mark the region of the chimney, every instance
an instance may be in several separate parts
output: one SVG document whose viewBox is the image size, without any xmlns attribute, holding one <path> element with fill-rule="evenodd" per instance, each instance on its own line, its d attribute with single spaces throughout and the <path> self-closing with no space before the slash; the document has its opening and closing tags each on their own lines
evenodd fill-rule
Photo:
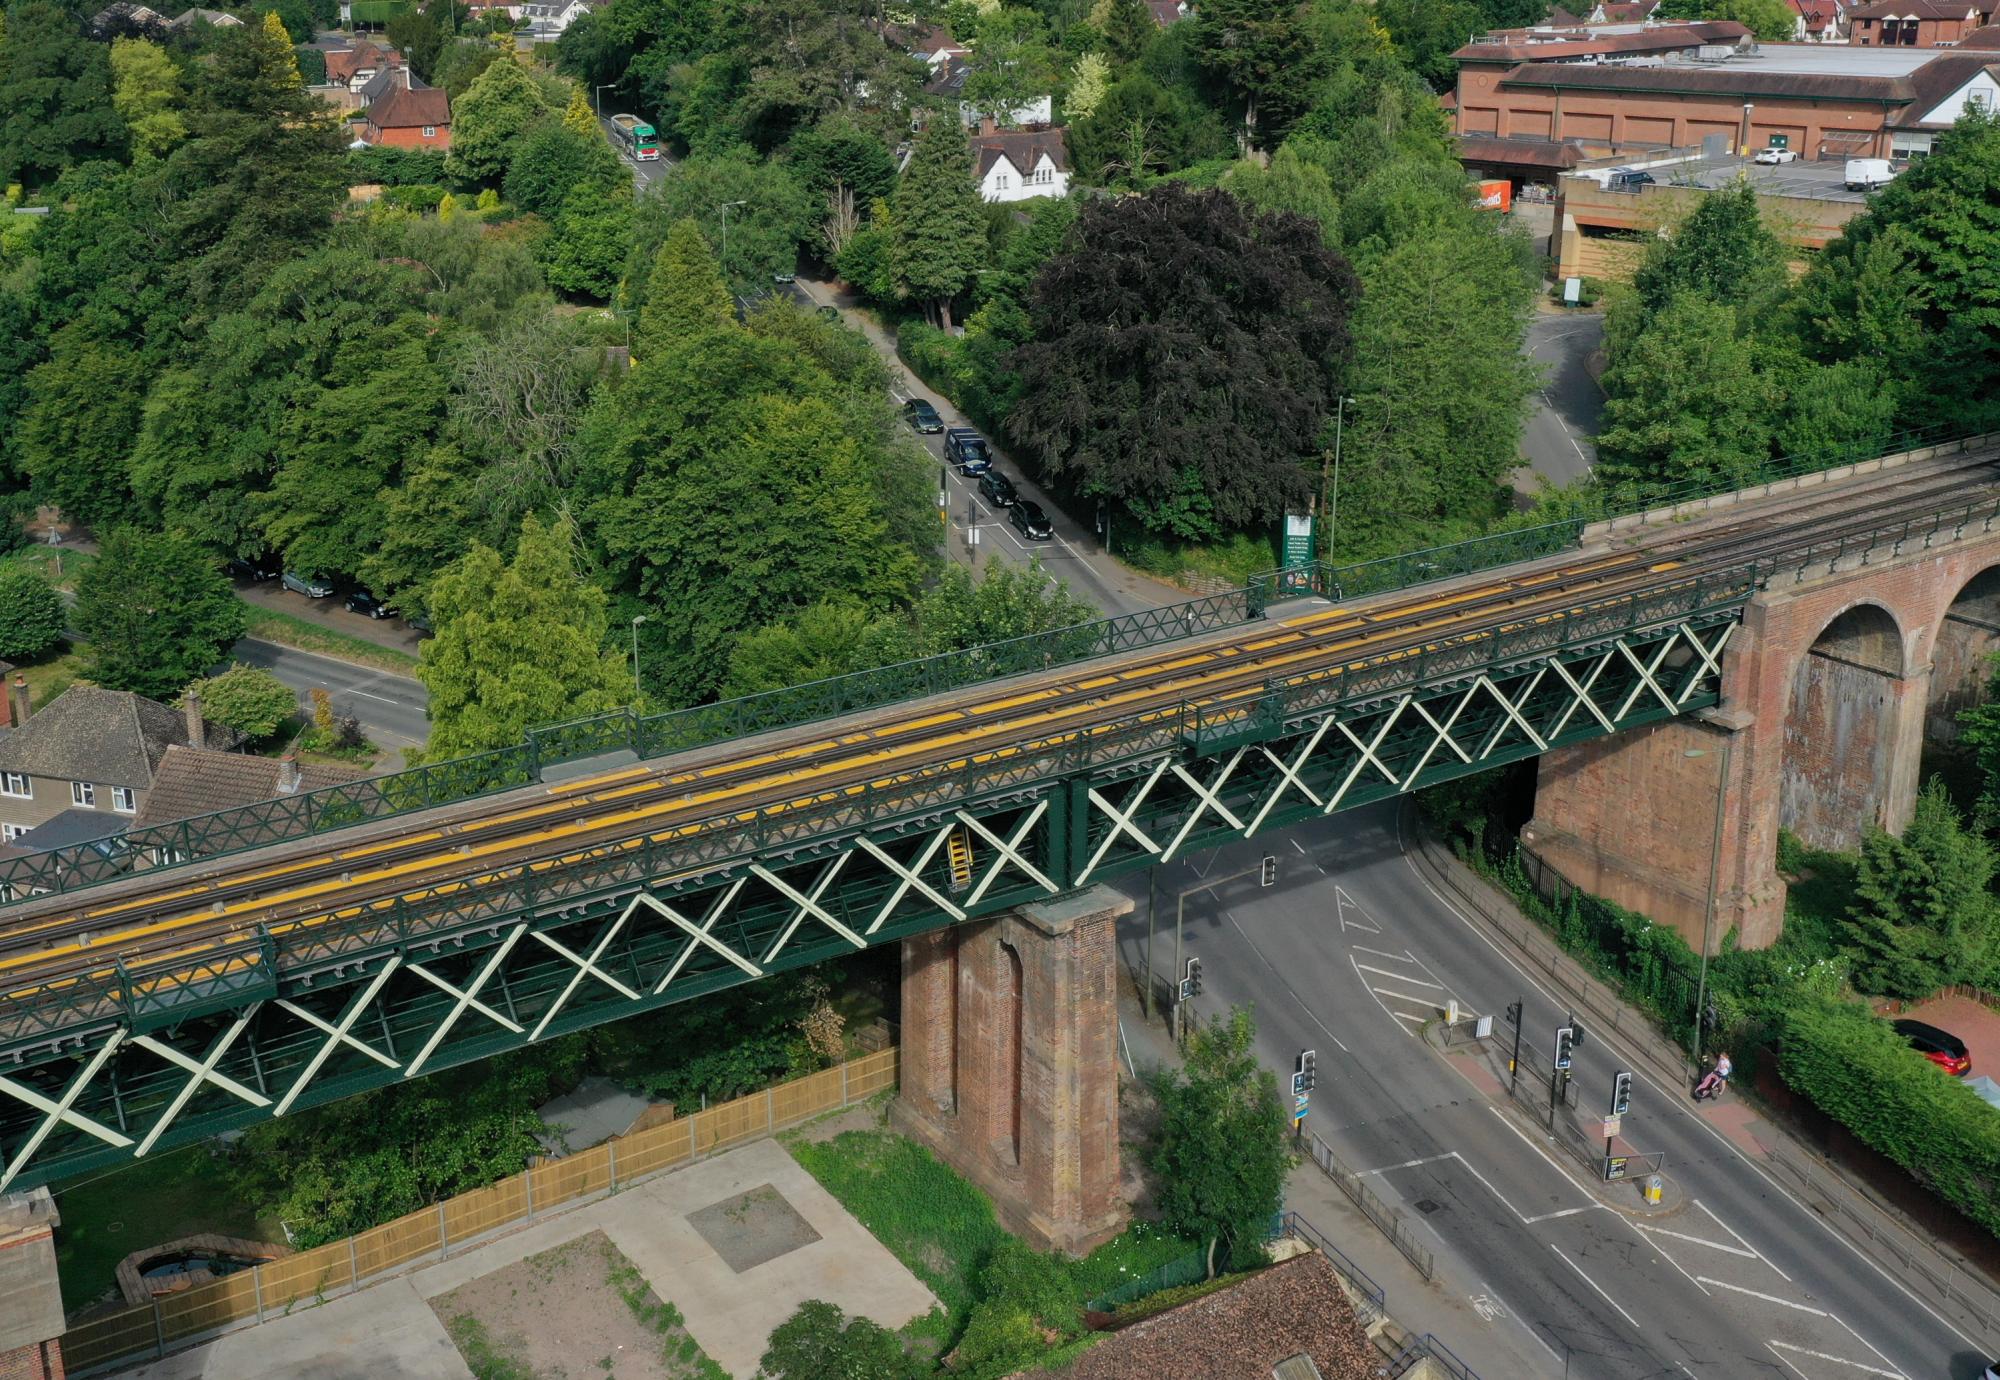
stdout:
<svg viewBox="0 0 2000 1380">
<path fill-rule="evenodd" d="M 301 781 L 296 754 L 288 752 L 280 760 L 277 787 L 281 795 L 297 794 Z"/>
<path fill-rule="evenodd" d="M 201 710 L 201 703 L 198 695 L 192 688 L 184 692 L 183 700 L 188 746 L 197 750 L 205 748 L 205 723 Z"/>
<path fill-rule="evenodd" d="M 32 707 L 29 689 L 24 677 L 17 673 L 11 682 L 10 691 L 11 719 L 16 727 L 26 723 L 32 713 Z"/>
<path fill-rule="evenodd" d="M 982 136 L 998 134 L 999 130 L 998 122 L 992 115 L 982 112 L 979 119 L 978 132 Z"/>
</svg>

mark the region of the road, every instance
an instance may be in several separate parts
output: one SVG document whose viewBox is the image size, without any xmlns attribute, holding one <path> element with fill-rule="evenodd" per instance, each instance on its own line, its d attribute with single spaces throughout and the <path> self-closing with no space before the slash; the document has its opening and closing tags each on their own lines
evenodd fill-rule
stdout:
<svg viewBox="0 0 2000 1380">
<path fill-rule="evenodd" d="M 642 162 L 627 157 L 622 153 L 609 117 L 600 115 L 598 121 L 607 141 L 620 158 L 632 171 L 635 194 L 642 195 L 654 184 L 658 182 L 675 163 L 662 147 L 660 159 Z"/>
<path fill-rule="evenodd" d="M 1604 394 L 1585 366 L 1588 358 L 1603 346 L 1604 318 L 1600 312 L 1562 314 L 1538 314 L 1530 324 L 1526 341 L 1530 357 L 1547 367 L 1546 380 L 1521 438 L 1519 450 L 1525 464 L 1512 476 L 1517 493 L 1532 494 L 1537 486 L 1536 475 L 1562 485 L 1587 475 L 1596 462 L 1594 438 L 1601 425 Z"/>
<path fill-rule="evenodd" d="M 1583 1111 L 1600 1113 L 1615 1068 L 1640 1070 L 1622 1136 L 1639 1151 L 1662 1151 L 1673 1187 L 1667 1216 L 1641 1216 L 1631 1187 L 1608 1206 L 1490 1077 L 1486 1088 L 1428 1045 L 1420 1029 L 1455 998 L 1463 1010 L 1497 1015 L 1520 998 L 1530 1047 L 1548 1046 L 1565 1008 L 1424 883 L 1403 853 L 1393 809 L 1378 805 L 1159 869 L 1161 981 L 1171 967 L 1174 891 L 1250 867 L 1267 849 L 1280 857 L 1280 883 L 1261 891 L 1254 877 L 1188 897 L 1186 949 L 1203 959 L 1202 1011 L 1251 1003 L 1259 1023 L 1259 1053 L 1286 1086 L 1299 1049 L 1319 1051 L 1310 1125 L 1383 1197 L 1398 1206 L 1436 1248 L 1439 1287 L 1473 1304 L 1486 1333 L 1448 1340 L 1488 1380 L 1512 1376 L 1787 1376 L 1818 1380 L 1978 1376 L 1978 1349 L 1773 1183 L 1728 1137 L 1730 1100 L 1695 1111 L 1680 1087 L 1661 1087 L 1599 1031 L 1576 1054 Z M 1119 928 L 1127 971 L 1140 971 L 1145 938 L 1145 880 L 1127 883 L 1140 904 Z"/>
<path fill-rule="evenodd" d="M 336 713 L 351 714 L 358 720 L 366 737 L 379 746 L 398 749 L 422 746 L 428 736 L 427 691 L 419 680 L 258 640 L 242 639 L 231 651 L 231 660 L 271 671 L 281 681 L 298 692 L 303 706 L 310 690 L 327 689 Z"/>
</svg>

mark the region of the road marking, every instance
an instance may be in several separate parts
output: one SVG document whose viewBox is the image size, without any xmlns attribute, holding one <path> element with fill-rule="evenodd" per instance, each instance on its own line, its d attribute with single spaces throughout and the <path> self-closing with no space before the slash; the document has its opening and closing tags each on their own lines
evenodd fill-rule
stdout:
<svg viewBox="0 0 2000 1380">
<path fill-rule="evenodd" d="M 1712 1296 L 1707 1288 L 1672 1257 L 1654 1243 L 1646 1242 L 1660 1259 L 1665 1261 L 1691 1282 L 1701 1292 L 1705 1295 Z"/>
<path fill-rule="evenodd" d="M 1767 1347 L 1776 1351 L 1792 1352 L 1856 1369 L 1877 1376 L 1889 1377 L 1893 1380 L 1908 1380 L 1900 1371 L 1883 1369 L 1852 1360 L 1774 1340 L 1766 1343 Z"/>
<path fill-rule="evenodd" d="M 1344 1053 L 1352 1052 L 1335 1033 L 1321 1021 L 1316 1012 L 1305 1002 L 1258 945 L 1243 928 L 1230 911 L 1224 909 L 1223 916 L 1242 937 L 1250 950 L 1272 973 L 1286 993 L 1309 1021 L 1319 1029 Z"/>
<path fill-rule="evenodd" d="M 1604 1205 L 1595 1203 L 1582 1206 L 1559 1210 L 1524 1218 L 1524 1224 L 1533 1224 L 1545 1221 L 1572 1216 L 1599 1209 L 1610 1210 Z"/>
<path fill-rule="evenodd" d="M 1356 967 L 1356 976 L 1377 1006 L 1387 1015 L 1394 1019 L 1415 1020 L 1417 1019 L 1391 1010 L 1367 983 L 1366 979 L 1361 976 L 1356 960 L 1350 954 L 1350 964 Z M 1417 1039 L 1413 1032 L 1404 1029 L 1405 1034 Z M 1420 1027 L 1423 1022 L 1417 1021 Z"/>
<path fill-rule="evenodd" d="M 353 688 L 348 686 L 344 691 L 337 689 L 332 692 L 337 693 L 349 693 L 385 703 L 396 704 L 401 703 L 392 698 Z"/>
<path fill-rule="evenodd" d="M 1499 1107 L 1489 1104 L 1487 1109 L 1499 1118 L 1502 1125 L 1512 1132 L 1549 1165 L 1563 1181 L 1574 1184 L 1567 1171 L 1516 1126 L 1512 1122 Z"/>
<path fill-rule="evenodd" d="M 1558 1247 L 1551 1243 L 1551 1249 L 1595 1291 L 1637 1330 L 1645 1331 L 1633 1316 L 1628 1312 Z"/>
<path fill-rule="evenodd" d="M 1745 1239 L 1738 1234 L 1711 1209 L 1704 1203 L 1697 1199 L 1693 1203 L 1710 1217 L 1714 1222 L 1733 1237 L 1744 1249 L 1747 1254 L 1762 1261 L 1788 1283 L 1793 1282 L 1783 1270 L 1754 1250 Z"/>
<path fill-rule="evenodd" d="M 1836 1314 L 1830 1314 L 1832 1320 L 1838 1323 L 1851 1335 L 1886 1365 L 1893 1367 L 1894 1363 L 1884 1354 L 1870 1343 L 1855 1329 Z"/>
<path fill-rule="evenodd" d="M 1356 961 L 1355 966 L 1359 969 L 1375 973 L 1382 976 L 1400 981 L 1405 981 L 1443 990 L 1443 984 L 1413 977 L 1400 973 L 1368 965 L 1360 964 Z"/>
<path fill-rule="evenodd" d="M 1380 927 L 1370 923 L 1349 921 L 1346 910 L 1351 907 L 1366 919 L 1368 913 L 1346 893 L 1344 889 L 1336 884 L 1335 891 L 1336 913 L 1344 931 L 1349 928 L 1365 930 L 1378 935 L 1382 933 Z"/>
<path fill-rule="evenodd" d="M 1360 944 L 1351 944 L 1351 948 L 1361 952 L 1366 952 L 1396 961 L 1404 961 L 1410 958 L 1406 951 L 1404 954 L 1391 953 L 1386 951 L 1376 950 Z"/>
<path fill-rule="evenodd" d="M 1288 835 L 1288 838 L 1297 852 L 1302 856 L 1307 856 L 1306 851 L 1298 841 L 1296 837 Z"/>
<path fill-rule="evenodd" d="M 1700 1283 L 1737 1292 L 1816 1316 L 1825 1317 L 1830 1316 L 1826 1311 L 1738 1285 L 1733 1284 L 1703 1276 L 1696 1278 Z"/>
<path fill-rule="evenodd" d="M 1433 998 L 1420 994 L 1411 994 L 1400 992 L 1390 989 L 1371 987 L 1370 990 L 1384 996 L 1397 1000 L 1408 1000 L 1419 1004 L 1430 1010 L 1436 1010 Z"/>
<path fill-rule="evenodd" d="M 1748 1258 L 1762 1259 L 1755 1252 L 1668 1229 L 1650 1226 L 1642 1223 L 1633 1223 L 1635 1227 L 1642 1232 L 1670 1237 Z"/>
<path fill-rule="evenodd" d="M 1408 1160 L 1400 1163 L 1356 1172 L 1358 1177 L 1387 1173 L 1451 1159 L 1458 1158 L 1457 1152 L 1447 1152 L 1442 1154 Z"/>
<path fill-rule="evenodd" d="M 1422 1016 L 1399 1012 L 1389 1012 L 1395 1018 L 1412 1022 L 1420 1027 L 1428 1021 L 1429 1017 Z"/>
<path fill-rule="evenodd" d="M 1506 1310 L 1488 1291 L 1468 1296 L 1468 1300 L 1475 1311 L 1484 1322 L 1491 1322 L 1497 1318 L 1506 1316 Z M 1482 1290 L 1487 1288 L 1481 1280 Z"/>
</svg>

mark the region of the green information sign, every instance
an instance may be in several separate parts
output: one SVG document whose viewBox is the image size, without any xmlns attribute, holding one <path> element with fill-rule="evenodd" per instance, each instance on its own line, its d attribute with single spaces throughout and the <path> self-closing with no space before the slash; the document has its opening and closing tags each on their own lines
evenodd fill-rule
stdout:
<svg viewBox="0 0 2000 1380">
<path fill-rule="evenodd" d="M 1288 513 L 1285 518 L 1283 557 L 1283 563 L 1286 568 L 1300 568 L 1310 565 L 1314 558 L 1314 525 L 1310 514 Z"/>
</svg>

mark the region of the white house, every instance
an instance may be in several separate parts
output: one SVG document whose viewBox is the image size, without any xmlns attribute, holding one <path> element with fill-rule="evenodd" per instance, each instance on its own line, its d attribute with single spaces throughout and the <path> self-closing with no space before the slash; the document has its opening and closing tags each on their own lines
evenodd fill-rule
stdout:
<svg viewBox="0 0 2000 1380">
<path fill-rule="evenodd" d="M 1985 26 L 1963 39 L 1957 48 L 1944 50 L 1907 76 L 1916 97 L 1889 121 L 1890 157 L 1899 158 L 1921 157 L 1930 153 L 1936 135 L 1950 128 L 1966 110 L 2000 111 L 2000 25 Z"/>
<path fill-rule="evenodd" d="M 537 0 L 520 6 L 518 18 L 529 20 L 531 36 L 537 41 L 554 41 L 575 21 L 594 10 L 593 0 Z"/>
<path fill-rule="evenodd" d="M 983 111 L 962 98 L 967 79 L 974 69 L 970 60 L 954 57 L 948 60 L 924 89 L 927 94 L 957 101 L 961 125 L 968 130 L 979 128 L 983 119 L 990 115 L 995 124 L 1015 128 L 1050 125 L 1053 119 L 1053 95 L 1043 95 L 1007 111 Z"/>
<path fill-rule="evenodd" d="M 1056 128 L 1011 131 L 993 129 L 988 121 L 969 140 L 981 197 L 988 202 L 1010 202 L 1045 196 L 1064 197 L 1070 188 L 1064 129 Z"/>
</svg>

